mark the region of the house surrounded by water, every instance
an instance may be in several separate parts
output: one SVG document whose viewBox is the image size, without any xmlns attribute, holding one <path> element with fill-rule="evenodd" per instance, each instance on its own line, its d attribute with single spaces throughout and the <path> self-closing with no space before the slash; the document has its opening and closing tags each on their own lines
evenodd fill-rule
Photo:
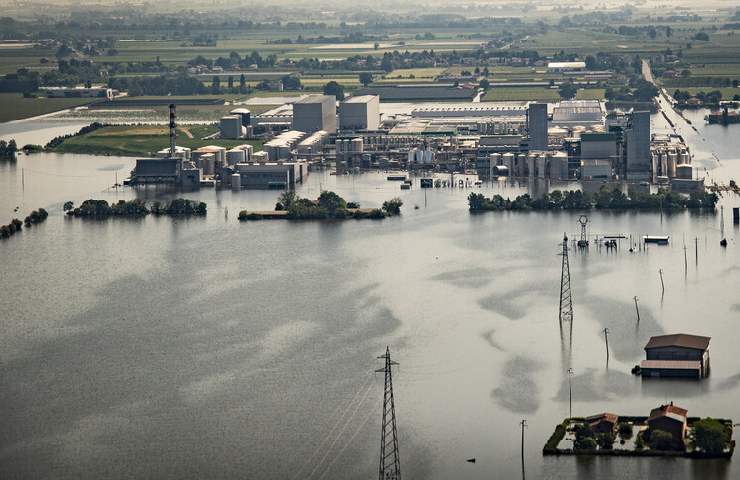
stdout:
<svg viewBox="0 0 740 480">
<path fill-rule="evenodd" d="M 710 337 L 685 334 L 671 334 L 651 337 L 645 348 L 647 358 L 640 363 L 640 372 L 643 377 L 678 377 L 702 379 L 708 376 L 710 369 L 709 347 Z"/>
</svg>

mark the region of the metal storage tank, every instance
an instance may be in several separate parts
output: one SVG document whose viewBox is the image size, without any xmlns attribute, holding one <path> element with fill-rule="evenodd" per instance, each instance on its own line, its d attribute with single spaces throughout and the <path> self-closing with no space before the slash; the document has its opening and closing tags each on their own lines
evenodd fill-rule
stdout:
<svg viewBox="0 0 740 480">
<path fill-rule="evenodd" d="M 676 168 L 678 156 L 675 152 L 668 152 L 668 169 L 667 176 L 670 178 L 674 178 L 676 175 Z"/>
<path fill-rule="evenodd" d="M 235 173 L 231 175 L 231 187 L 233 190 L 237 190 L 241 189 L 241 176 L 239 173 Z"/>
<path fill-rule="evenodd" d="M 238 163 L 245 163 L 246 159 L 245 151 L 239 148 L 234 148 L 226 152 L 227 165 L 234 165 Z"/>
<path fill-rule="evenodd" d="M 428 149 L 424 151 L 424 163 L 427 164 L 432 164 L 434 159 L 434 154 L 432 150 Z"/>
<path fill-rule="evenodd" d="M 204 175 L 213 175 L 215 168 L 215 161 L 216 161 L 214 153 L 208 153 L 200 156 L 199 160 L 201 165 L 202 170 Z"/>
<path fill-rule="evenodd" d="M 535 175 L 536 170 L 536 166 L 537 154 L 531 153 L 527 155 L 526 159 L 527 173 L 528 177 L 533 178 Z"/>
<path fill-rule="evenodd" d="M 364 151 L 364 143 L 362 138 L 354 138 L 351 140 L 351 144 L 352 152 L 356 153 L 360 153 Z"/>
<path fill-rule="evenodd" d="M 415 148 L 408 150 L 408 156 L 407 161 L 409 164 L 414 162 L 416 157 L 416 153 L 417 149 Z"/>
</svg>

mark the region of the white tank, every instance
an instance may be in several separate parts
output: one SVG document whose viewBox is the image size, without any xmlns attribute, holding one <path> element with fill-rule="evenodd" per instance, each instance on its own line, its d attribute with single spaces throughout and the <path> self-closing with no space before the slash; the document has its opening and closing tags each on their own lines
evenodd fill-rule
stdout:
<svg viewBox="0 0 740 480">
<path fill-rule="evenodd" d="M 235 148 L 230 150 L 226 152 L 226 157 L 228 165 L 234 165 L 238 163 L 245 163 L 246 159 L 245 151 L 239 148 Z"/>
<path fill-rule="evenodd" d="M 674 178 L 676 175 L 676 168 L 678 156 L 675 152 L 669 152 L 668 155 L 668 169 L 667 176 L 670 178 Z"/>
<path fill-rule="evenodd" d="M 235 173 L 231 175 L 231 187 L 233 190 L 237 190 L 241 189 L 241 176 L 239 173 Z"/>
<path fill-rule="evenodd" d="M 351 140 L 352 153 L 360 153 L 364 151 L 364 143 L 362 138 L 355 138 Z"/>
<path fill-rule="evenodd" d="M 434 159 L 434 154 L 432 150 L 427 149 L 424 153 L 424 163 L 427 164 L 432 164 Z"/>
</svg>

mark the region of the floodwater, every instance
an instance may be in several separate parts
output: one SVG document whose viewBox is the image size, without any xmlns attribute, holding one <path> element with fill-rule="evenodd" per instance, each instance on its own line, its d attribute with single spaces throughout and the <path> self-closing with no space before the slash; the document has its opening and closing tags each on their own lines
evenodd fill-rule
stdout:
<svg viewBox="0 0 740 480">
<path fill-rule="evenodd" d="M 466 197 L 472 189 L 401 190 L 378 173 L 340 177 L 314 172 L 298 193 L 315 198 L 323 187 L 370 208 L 396 195 L 404 199 L 403 216 L 379 221 L 238 223 L 239 209 L 272 209 L 277 192 L 201 190 L 184 196 L 208 202 L 208 218 L 87 221 L 63 217 L 60 206 L 67 200 L 168 197 L 165 191 L 111 190 L 109 186 L 133 167 L 131 158 L 43 154 L 0 165 L 0 211 L 6 220 L 42 206 L 51 212 L 47 222 L 0 243 L 0 263 L 3 269 L 0 305 L 0 478 L 169 478 L 368 479 L 377 474 L 383 381 L 379 356 L 388 345 L 398 366 L 394 379 L 402 471 L 406 479 L 520 478 L 520 421 L 526 418 L 525 465 L 527 478 L 546 479 L 731 479 L 740 477 L 738 462 L 658 459 L 543 457 L 540 451 L 557 423 L 568 415 L 568 368 L 573 368 L 573 415 L 586 415 L 604 411 L 638 416 L 671 399 L 695 415 L 740 419 L 740 366 L 736 354 L 740 333 L 738 229 L 732 225 L 728 207 L 740 205 L 740 198 L 723 198 L 728 248 L 719 248 L 719 214 L 681 212 L 677 214 L 590 212 L 590 233 L 670 234 L 671 244 L 629 254 L 624 243 L 617 254 L 593 247 L 588 253 L 570 251 L 575 321 L 560 330 L 557 317 L 562 235 L 576 232 L 578 212 L 468 214 Z M 630 375 L 650 335 L 679 332 L 711 336 L 712 376 L 702 382 L 645 380 Z M 737 178 L 740 167 L 736 127 L 702 127 L 708 148 L 696 153 L 699 162 L 715 151 L 723 164 L 713 171 L 716 178 Z M 483 187 L 484 193 L 518 194 L 527 190 L 504 184 Z M 609 328 L 610 364 L 601 331 Z M 637 324 L 633 297 L 638 296 L 641 320 Z M 658 269 L 663 269 L 666 292 L 662 295 Z"/>
</svg>

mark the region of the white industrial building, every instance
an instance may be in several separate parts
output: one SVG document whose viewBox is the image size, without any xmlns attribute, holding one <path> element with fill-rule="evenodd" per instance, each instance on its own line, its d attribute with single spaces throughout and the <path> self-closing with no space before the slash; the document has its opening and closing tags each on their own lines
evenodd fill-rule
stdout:
<svg viewBox="0 0 740 480">
<path fill-rule="evenodd" d="M 297 183 L 302 183 L 308 175 L 308 167 L 306 162 L 300 161 L 291 162 L 245 163 L 241 163 L 234 166 L 234 172 L 230 177 L 231 184 L 232 188 L 260 189 L 294 189 Z"/>
<path fill-rule="evenodd" d="M 363 95 L 350 98 L 340 103 L 339 110 L 339 122 L 340 130 L 377 130 L 380 125 L 380 105 L 379 96 L 375 95 Z"/>
<path fill-rule="evenodd" d="M 586 66 L 585 62 L 579 61 L 575 61 L 573 62 L 549 62 L 547 66 L 548 70 L 552 72 L 557 72 L 580 71 L 585 70 Z"/>
<path fill-rule="evenodd" d="M 302 155 L 314 155 L 322 153 L 323 147 L 327 142 L 329 138 L 328 132 L 320 130 L 305 138 L 298 143 L 296 149 L 297 154 Z"/>
<path fill-rule="evenodd" d="M 293 105 L 292 129 L 308 133 L 312 133 L 319 130 L 323 130 L 329 133 L 336 133 L 337 129 L 337 121 L 336 100 L 334 96 L 324 95 L 310 95 L 296 101 Z"/>
<path fill-rule="evenodd" d="M 306 137 L 306 133 L 302 131 L 292 130 L 284 132 L 264 144 L 263 149 L 267 154 L 268 160 L 271 161 L 283 160 L 291 158 L 291 153 L 294 148 L 300 141 Z"/>
<path fill-rule="evenodd" d="M 220 121 L 220 137 L 224 139 L 238 139 L 243 138 L 246 134 L 246 129 L 243 125 L 242 115 L 229 115 L 221 118 Z"/>
</svg>

